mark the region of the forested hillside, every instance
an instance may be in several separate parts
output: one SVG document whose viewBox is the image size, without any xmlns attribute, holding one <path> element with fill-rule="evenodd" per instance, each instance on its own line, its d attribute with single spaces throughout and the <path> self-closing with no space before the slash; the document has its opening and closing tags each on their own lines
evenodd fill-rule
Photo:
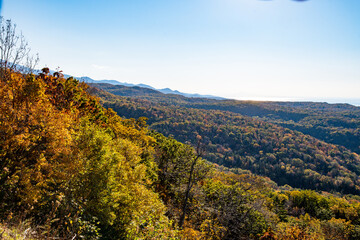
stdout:
<svg viewBox="0 0 360 240">
<path fill-rule="evenodd" d="M 350 166 L 356 167 L 357 154 L 345 159 L 346 151 L 292 131 L 284 132 L 280 127 L 233 114 L 216 111 L 205 112 L 198 110 L 165 107 L 148 101 L 122 98 L 94 89 L 72 78 L 64 79 L 59 72 L 50 75 L 46 67 L 40 75 L 24 74 L 2 69 L 0 79 L 0 234 L 6 239 L 285 239 L 358 239 L 360 235 L 360 204 L 357 196 L 342 198 L 334 195 L 306 190 L 296 190 L 289 187 L 280 188 L 268 178 L 259 177 L 241 169 L 223 167 L 210 163 L 202 158 L 211 160 L 222 159 L 219 163 L 233 167 L 238 164 L 235 154 L 231 155 L 233 145 L 225 146 L 218 143 L 226 134 L 233 138 L 248 128 L 242 143 L 246 146 L 238 150 L 244 154 L 252 149 L 262 156 L 268 156 L 269 147 L 261 151 L 254 141 L 260 136 L 270 143 L 276 138 L 284 149 L 299 142 L 306 145 L 311 139 L 313 146 L 303 145 L 310 151 L 323 151 L 311 166 L 320 172 L 326 168 L 322 161 L 333 161 L 334 169 L 339 169 L 338 179 L 345 175 L 355 183 L 348 186 L 349 191 L 357 191 L 357 183 Z M 153 116 L 149 123 L 175 135 L 176 129 L 185 136 L 191 136 L 195 147 L 181 143 L 148 128 L 143 115 Z M 104 99 L 110 100 L 132 119 L 123 119 L 112 110 L 100 106 L 99 100 L 87 92 L 96 93 Z M 273 135 L 263 129 L 279 130 L 278 135 Z M 215 135 L 204 136 L 210 128 Z M 175 121 L 179 117 L 184 119 L 183 124 Z M 234 118 L 238 122 L 231 125 Z M 285 154 L 291 154 L 295 148 Z M 246 145 L 245 141 L 254 142 Z"/>
<path fill-rule="evenodd" d="M 154 234 L 169 225 L 165 212 L 165 206 L 155 192 L 151 190 L 152 180 L 150 176 L 152 160 L 145 157 L 152 151 L 153 138 L 147 135 L 147 130 L 135 121 L 123 120 L 112 111 L 104 110 L 95 98 L 86 93 L 86 86 L 71 78 L 67 79 L 48 75 L 45 68 L 43 73 L 37 76 L 20 74 L 9 71 L 2 73 L 0 94 L 1 102 L 0 130 L 2 139 L 0 143 L 1 171 L 0 179 L 1 219 L 29 219 L 44 230 L 39 238 L 51 239 L 55 234 L 68 240 L 77 235 L 84 239 L 96 239 L 102 236 L 108 239 L 115 239 L 145 235 L 151 230 Z M 138 228 L 143 222 L 147 222 L 147 226 Z"/>
<path fill-rule="evenodd" d="M 148 95 L 143 92 L 142 99 L 136 97 L 126 98 L 113 95 L 92 88 L 92 92 L 103 98 L 103 106 L 112 108 L 122 116 L 127 117 L 134 117 L 147 116 L 150 127 L 166 135 L 173 135 L 178 141 L 194 143 L 197 135 L 201 135 L 206 151 L 205 159 L 231 168 L 238 167 L 250 170 L 254 173 L 269 177 L 280 185 L 288 184 L 293 187 L 351 194 L 360 194 L 359 174 L 360 170 L 360 158 L 357 154 L 341 146 L 336 146 L 317 139 L 308 135 L 256 118 L 247 117 L 231 111 L 209 110 L 189 107 L 190 103 L 196 106 L 203 105 L 208 101 L 215 105 L 216 100 L 198 99 L 187 99 L 183 97 L 173 95 L 169 96 L 153 92 Z M 131 89 L 125 88 L 121 91 L 127 95 L 134 96 L 140 89 Z M 225 101 L 217 101 L 220 106 Z M 356 107 L 348 106 L 348 108 L 358 109 Z M 105 86 L 111 88 L 120 89 L 117 87 Z M 188 100 L 187 107 L 183 107 Z M 302 110 L 304 115 L 306 110 Z"/>
<path fill-rule="evenodd" d="M 356 153 L 360 154 L 360 107 L 353 106 L 348 104 L 332 104 L 317 102 L 271 102 L 249 101 L 227 100 L 218 100 L 202 98 L 187 98 L 182 96 L 171 94 L 163 94 L 154 90 L 146 89 L 138 87 L 134 88 L 117 85 L 103 84 L 94 84 L 93 86 L 100 88 L 119 96 L 132 97 L 151 101 L 155 103 L 170 104 L 181 107 L 212 110 L 219 110 L 232 112 L 247 116 L 255 117 L 261 120 L 283 126 L 287 128 L 307 134 L 326 142 L 343 146 Z"/>
</svg>

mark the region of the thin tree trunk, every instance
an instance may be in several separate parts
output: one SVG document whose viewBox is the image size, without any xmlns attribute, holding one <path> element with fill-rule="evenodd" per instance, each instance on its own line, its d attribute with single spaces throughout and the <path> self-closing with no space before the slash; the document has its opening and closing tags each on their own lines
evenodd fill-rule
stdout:
<svg viewBox="0 0 360 240">
<path fill-rule="evenodd" d="M 196 164 L 200 156 L 197 156 L 194 160 L 191 166 L 190 173 L 189 172 L 189 177 L 185 194 L 185 196 L 182 208 L 182 213 L 179 222 L 179 226 L 181 229 L 184 223 L 186 212 L 187 204 L 191 189 L 193 185 L 192 180 L 195 167 Z"/>
</svg>

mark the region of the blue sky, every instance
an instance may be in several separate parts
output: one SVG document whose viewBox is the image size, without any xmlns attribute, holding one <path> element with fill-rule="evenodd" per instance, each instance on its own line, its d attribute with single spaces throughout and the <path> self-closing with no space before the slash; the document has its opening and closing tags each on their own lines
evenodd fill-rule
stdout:
<svg viewBox="0 0 360 240">
<path fill-rule="evenodd" d="M 350 102 L 350 98 L 360 99 L 360 0 L 312 0 L 301 2 L 286 0 L 263 1 L 257 0 L 183 0 L 179 1 L 159 0 L 104 0 L 100 1 L 90 0 L 3 0 L 1 16 L 12 19 L 27 38 L 34 52 L 39 52 L 41 60 L 40 66 L 46 65 L 53 69 L 59 66 L 64 72 L 77 76 L 87 76 L 97 79 L 111 79 L 132 83 L 144 83 L 159 88 L 170 87 L 184 92 L 210 94 L 239 99 L 321 100 Z"/>
</svg>

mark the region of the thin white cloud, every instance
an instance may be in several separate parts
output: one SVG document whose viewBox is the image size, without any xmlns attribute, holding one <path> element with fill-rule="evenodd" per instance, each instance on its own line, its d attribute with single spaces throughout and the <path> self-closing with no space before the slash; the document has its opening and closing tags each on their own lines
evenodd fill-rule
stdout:
<svg viewBox="0 0 360 240">
<path fill-rule="evenodd" d="M 91 66 L 96 69 L 99 70 L 108 70 L 111 68 L 108 66 L 99 65 L 95 64 L 92 64 Z"/>
</svg>

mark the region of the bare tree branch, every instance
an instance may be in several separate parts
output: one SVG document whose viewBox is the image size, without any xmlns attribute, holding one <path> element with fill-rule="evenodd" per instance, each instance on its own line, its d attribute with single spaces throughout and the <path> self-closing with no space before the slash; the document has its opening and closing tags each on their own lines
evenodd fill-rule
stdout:
<svg viewBox="0 0 360 240">
<path fill-rule="evenodd" d="M 38 53 L 34 56 L 30 54 L 31 50 L 28 43 L 22 33 L 17 33 L 16 24 L 13 24 L 11 20 L 6 20 L 2 17 L 0 17 L 0 70 L 2 75 L 7 71 L 21 71 L 25 73 L 31 73 L 37 64 L 39 60 Z"/>
</svg>

